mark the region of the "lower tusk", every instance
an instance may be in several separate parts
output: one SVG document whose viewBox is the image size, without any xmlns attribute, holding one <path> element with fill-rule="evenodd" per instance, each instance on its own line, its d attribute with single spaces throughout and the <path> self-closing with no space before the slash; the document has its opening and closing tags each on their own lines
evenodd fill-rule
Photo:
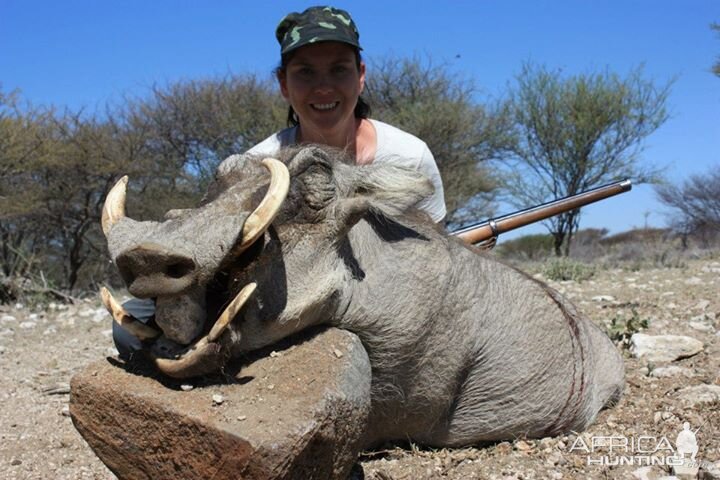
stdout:
<svg viewBox="0 0 720 480">
<path fill-rule="evenodd" d="M 220 316 L 212 328 L 207 336 L 207 339 L 210 343 L 216 341 L 237 314 L 255 290 L 257 285 L 256 283 L 252 282 L 244 287 L 236 296 L 226 308 Z"/>
<path fill-rule="evenodd" d="M 105 307 L 118 324 L 142 341 L 152 339 L 158 337 L 161 333 L 132 317 L 112 295 L 107 288 L 102 287 L 100 291 L 102 302 Z"/>
<path fill-rule="evenodd" d="M 207 366 L 218 362 L 227 360 L 227 355 L 216 341 L 224 331 L 247 301 L 258 285 L 253 281 L 242 289 L 224 310 L 207 336 L 201 338 L 178 357 L 174 359 L 154 357 L 155 366 L 165 374 L 174 378 L 187 378 L 208 373 Z"/>
</svg>

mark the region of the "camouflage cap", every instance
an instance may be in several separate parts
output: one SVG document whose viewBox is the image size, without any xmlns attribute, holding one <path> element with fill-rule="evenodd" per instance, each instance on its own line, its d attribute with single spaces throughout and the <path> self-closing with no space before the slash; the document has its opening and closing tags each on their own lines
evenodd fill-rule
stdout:
<svg viewBox="0 0 720 480">
<path fill-rule="evenodd" d="M 345 43 L 360 49 L 359 40 L 359 33 L 354 22 L 348 12 L 337 8 L 327 6 L 309 7 L 301 13 L 293 12 L 283 18 L 276 29 L 276 37 L 281 47 L 281 54 L 285 54 L 302 46 L 313 43 L 327 41 L 333 41 Z"/>
</svg>

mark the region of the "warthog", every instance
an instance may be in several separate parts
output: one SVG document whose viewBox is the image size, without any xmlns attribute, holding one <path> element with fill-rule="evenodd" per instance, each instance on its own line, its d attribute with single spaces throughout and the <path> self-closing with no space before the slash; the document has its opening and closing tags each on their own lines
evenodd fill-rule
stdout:
<svg viewBox="0 0 720 480">
<path fill-rule="evenodd" d="M 541 282 L 452 237 L 412 206 L 432 189 L 427 180 L 411 170 L 384 165 L 354 166 L 344 162 L 339 153 L 311 146 L 280 153 L 280 160 L 241 157 L 220 172 L 199 208 L 171 212 L 163 222 L 136 222 L 124 215 L 125 179 L 118 183 L 107 198 L 102 219 L 111 255 L 130 292 L 137 297 L 157 299 L 156 322 L 162 333 L 139 325 L 105 292 L 106 304 L 117 320 L 145 339 L 160 370 L 176 378 L 218 371 L 232 357 L 264 347 L 308 327 L 323 324 L 346 329 L 360 337 L 372 365 L 372 407 L 366 445 L 384 440 L 407 439 L 433 446 L 461 446 L 522 436 L 541 437 L 585 428 L 605 405 L 618 399 L 623 388 L 624 363 L 610 340 L 558 293 Z M 218 322 L 206 321 L 219 315 Z"/>
</svg>

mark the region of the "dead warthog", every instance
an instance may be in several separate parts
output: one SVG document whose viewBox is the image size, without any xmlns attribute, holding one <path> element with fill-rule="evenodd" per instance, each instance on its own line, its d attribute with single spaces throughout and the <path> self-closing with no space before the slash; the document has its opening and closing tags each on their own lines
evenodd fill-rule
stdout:
<svg viewBox="0 0 720 480">
<path fill-rule="evenodd" d="M 159 370 L 173 377 L 187 377 L 220 370 L 230 358 L 264 347 L 310 326 L 325 324 L 348 330 L 360 337 L 372 365 L 372 409 L 366 444 L 405 438 L 433 446 L 458 446 L 522 436 L 539 437 L 585 428 L 606 404 L 618 399 L 623 387 L 623 361 L 609 339 L 555 290 L 450 236 L 413 206 L 432 189 L 428 181 L 411 170 L 385 165 L 354 166 L 343 162 L 337 152 L 310 147 L 280 153 L 280 160 L 239 157 L 220 172 L 201 207 L 170 213 L 164 222 L 138 222 L 124 216 L 125 178 L 109 194 L 102 217 L 110 253 L 133 296 L 156 299 L 158 332 L 139 325 L 109 296 L 104 297 L 115 318 L 144 338 Z"/>
</svg>

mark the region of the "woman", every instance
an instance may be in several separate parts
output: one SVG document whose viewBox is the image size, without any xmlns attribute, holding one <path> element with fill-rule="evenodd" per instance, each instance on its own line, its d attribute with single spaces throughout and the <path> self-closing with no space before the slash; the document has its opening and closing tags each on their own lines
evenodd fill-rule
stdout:
<svg viewBox="0 0 720 480">
<path fill-rule="evenodd" d="M 301 13 L 291 13 L 282 20 L 276 30 L 276 36 L 281 48 L 281 63 L 276 72 L 282 95 L 289 103 L 288 123 L 290 127 L 276 133 L 248 151 L 254 154 L 272 155 L 281 147 L 303 143 L 318 143 L 342 149 L 352 156 L 358 165 L 385 162 L 406 166 L 418 170 L 431 180 L 435 188 L 434 194 L 417 205 L 437 222 L 442 221 L 446 214 L 442 181 L 435 161 L 426 144 L 412 135 L 387 124 L 367 118 L 371 110 L 360 96 L 364 88 L 366 67 L 360 56 L 359 34 L 353 20 L 346 11 L 331 7 L 311 7 Z M 232 167 L 234 156 L 224 160 L 221 170 Z"/>
</svg>

